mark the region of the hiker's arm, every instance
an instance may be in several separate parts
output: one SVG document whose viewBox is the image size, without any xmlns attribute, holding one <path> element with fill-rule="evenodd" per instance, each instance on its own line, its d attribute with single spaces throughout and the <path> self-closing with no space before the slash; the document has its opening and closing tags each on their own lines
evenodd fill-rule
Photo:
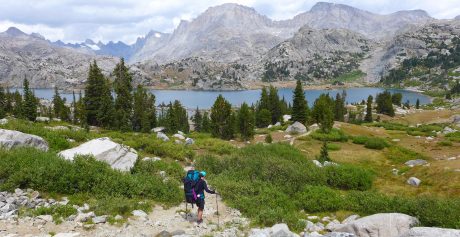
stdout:
<svg viewBox="0 0 460 237">
<path fill-rule="evenodd" d="M 208 189 L 207 183 L 205 181 L 204 184 L 204 188 L 206 192 L 213 194 L 215 193 L 215 191 Z"/>
</svg>

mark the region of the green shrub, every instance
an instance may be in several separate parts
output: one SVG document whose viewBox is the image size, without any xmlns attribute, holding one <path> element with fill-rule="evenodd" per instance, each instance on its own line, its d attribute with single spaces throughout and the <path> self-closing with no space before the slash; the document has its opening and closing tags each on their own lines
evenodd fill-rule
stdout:
<svg viewBox="0 0 460 237">
<path fill-rule="evenodd" d="M 341 130 L 337 129 L 333 129 L 329 132 L 331 133 L 325 133 L 319 130 L 314 131 L 310 136 L 315 139 L 317 140 L 324 141 L 346 142 L 348 140 L 348 136 Z"/>
<path fill-rule="evenodd" d="M 390 146 L 384 153 L 387 158 L 395 162 L 400 163 L 404 163 L 410 160 L 421 159 L 427 159 L 426 157 L 416 152 L 403 147 L 397 146 Z"/>
<path fill-rule="evenodd" d="M 328 143 L 327 145 L 327 149 L 331 151 L 337 151 L 341 149 L 341 146 L 338 144 L 332 143 Z"/>
<path fill-rule="evenodd" d="M 265 140 L 266 143 L 272 143 L 273 142 L 273 138 L 272 138 L 271 134 L 267 134 L 267 135 L 264 140 Z"/>
<path fill-rule="evenodd" d="M 369 138 L 364 144 L 364 147 L 371 149 L 381 150 L 389 146 L 387 142 L 383 139 L 382 138 L 372 137 L 373 138 Z"/>
<path fill-rule="evenodd" d="M 294 200 L 296 201 L 298 206 L 302 209 L 308 212 L 334 212 L 343 209 L 343 201 L 341 195 L 337 191 L 327 187 L 323 186 L 308 186 L 310 185 L 304 187 L 301 191 L 297 193 Z"/>
<path fill-rule="evenodd" d="M 355 144 L 359 144 L 363 145 L 368 141 L 369 137 L 365 136 L 355 136 L 353 137 L 352 138 L 352 142 Z"/>
<path fill-rule="evenodd" d="M 458 131 L 456 132 L 450 133 L 445 135 L 445 137 L 449 139 L 450 141 L 455 142 L 460 142 L 460 131 Z"/>
<path fill-rule="evenodd" d="M 64 219 L 68 217 L 77 213 L 77 210 L 70 205 L 52 205 L 54 206 L 46 207 L 39 207 L 34 210 L 33 210 L 32 214 L 35 216 L 44 215 L 52 215 L 55 222 L 58 222 L 62 219 L 60 218 Z"/>
<path fill-rule="evenodd" d="M 206 139 L 201 139 L 196 141 L 196 145 L 197 147 L 205 149 L 210 152 L 213 153 L 220 155 L 231 154 L 237 150 L 233 145 L 225 141 L 218 139 L 212 138 L 208 138 Z"/>
<path fill-rule="evenodd" d="M 23 148 L 21 149 L 14 149 L 10 151 L 0 150 L 0 178 L 3 182 L 0 185 L 0 189 L 12 190 L 15 188 L 30 188 L 41 191 L 52 193 L 58 193 L 67 195 L 81 193 L 83 192 L 98 196 L 107 196 L 133 198 L 139 197 L 152 199 L 164 203 L 179 203 L 182 199 L 178 181 L 170 179 L 169 181 L 163 182 L 161 176 L 142 173 L 125 173 L 114 170 L 107 164 L 96 160 L 90 157 L 77 157 L 73 162 L 65 160 L 50 152 L 43 152 L 30 148 Z"/>
<path fill-rule="evenodd" d="M 367 190 L 371 188 L 372 184 L 374 178 L 371 172 L 362 168 L 346 164 L 342 164 L 337 166 L 333 165 L 331 166 L 327 166 L 323 168 L 326 173 L 327 179 L 327 185 L 336 188 L 346 190 Z"/>
<path fill-rule="evenodd" d="M 443 140 L 445 141 L 440 141 L 436 143 L 440 146 L 451 146 L 454 144 L 452 142 L 448 140 Z"/>
</svg>

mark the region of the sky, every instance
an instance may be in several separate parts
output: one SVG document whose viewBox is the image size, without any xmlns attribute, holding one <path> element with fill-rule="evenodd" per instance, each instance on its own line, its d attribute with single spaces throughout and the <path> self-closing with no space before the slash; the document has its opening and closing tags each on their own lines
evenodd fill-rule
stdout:
<svg viewBox="0 0 460 237">
<path fill-rule="evenodd" d="M 106 43 L 110 41 L 121 41 L 131 44 L 139 37 L 145 36 L 151 30 L 163 32 L 172 32 L 181 20 L 192 20 L 209 7 L 231 2 L 253 7 L 258 12 L 275 20 L 288 19 L 302 12 L 308 11 L 318 0 L 237 0 L 233 1 L 225 0 L 0 0 L 0 33 L 13 26 L 27 33 L 37 32 L 53 41 L 60 40 L 67 42 L 79 42 L 89 39 Z M 375 13 L 386 14 L 401 10 L 423 9 L 433 17 L 440 19 L 450 19 L 460 14 L 460 0 L 332 0 L 328 2 L 345 4 Z"/>
</svg>

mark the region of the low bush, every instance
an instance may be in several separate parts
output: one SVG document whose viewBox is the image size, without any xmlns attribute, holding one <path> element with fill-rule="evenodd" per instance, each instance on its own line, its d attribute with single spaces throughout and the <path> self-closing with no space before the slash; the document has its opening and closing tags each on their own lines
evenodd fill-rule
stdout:
<svg viewBox="0 0 460 237">
<path fill-rule="evenodd" d="M 73 162 L 65 160 L 50 152 L 43 152 L 28 148 L 21 149 L 14 149 L 10 151 L 0 150 L 0 178 L 3 182 L 0 185 L 0 189 L 13 190 L 16 188 L 30 188 L 41 191 L 52 193 L 57 193 L 68 195 L 82 193 L 87 193 L 97 196 L 106 196 L 132 198 L 145 198 L 152 199 L 159 202 L 169 204 L 178 204 L 182 199 L 178 180 L 170 179 L 164 183 L 160 176 L 156 174 L 147 174 L 143 172 L 130 174 L 114 170 L 107 164 L 96 160 L 90 157 L 77 157 Z"/>
<path fill-rule="evenodd" d="M 456 142 L 460 142 L 460 131 L 458 131 L 456 132 L 450 133 L 445 135 L 445 137 L 449 139 L 449 141 Z"/>
<path fill-rule="evenodd" d="M 441 141 L 437 142 L 437 145 L 442 146 L 451 146 L 454 144 L 449 140 L 443 140 L 445 141 Z"/>
<path fill-rule="evenodd" d="M 365 136 L 355 136 L 353 137 L 352 138 L 352 142 L 355 144 L 359 144 L 363 145 L 368 141 L 369 137 Z"/>
<path fill-rule="evenodd" d="M 37 209 L 33 210 L 32 215 L 36 216 L 43 215 L 52 215 L 54 221 L 58 223 L 63 219 L 64 219 L 72 215 L 77 214 L 77 210 L 70 205 L 52 205 L 54 206 L 46 207 L 38 207 Z"/>
<path fill-rule="evenodd" d="M 384 139 L 375 137 L 372 137 L 368 139 L 367 140 L 364 144 L 364 147 L 371 149 L 381 150 L 389 146 L 387 142 Z"/>
<path fill-rule="evenodd" d="M 209 152 L 214 153 L 220 155 L 230 154 L 236 151 L 238 149 L 237 148 L 227 142 L 224 141 L 219 139 L 211 138 L 207 138 L 205 139 L 200 139 L 196 141 L 196 146 L 200 148 L 205 149 Z"/>
<path fill-rule="evenodd" d="M 338 144 L 332 143 L 328 143 L 327 145 L 327 149 L 331 151 L 337 151 L 341 149 L 341 146 Z"/>
<path fill-rule="evenodd" d="M 333 129 L 329 132 L 331 133 L 325 133 L 319 130 L 314 131 L 310 136 L 315 139 L 317 140 L 324 141 L 346 142 L 348 140 L 348 136 L 341 130 L 337 129 Z"/>
<path fill-rule="evenodd" d="M 382 127 L 386 129 L 387 130 L 392 130 L 405 131 L 408 135 L 415 136 L 436 136 L 438 132 L 442 130 L 445 124 L 437 124 L 421 125 L 417 127 L 409 126 L 403 124 L 387 122 L 378 122 L 376 123 L 368 123 L 364 124 L 365 126 Z"/>
<path fill-rule="evenodd" d="M 386 149 L 384 153 L 387 158 L 397 163 L 404 163 L 410 160 L 421 159 L 427 159 L 426 157 L 416 152 L 403 147 L 397 146 L 391 146 L 387 149 Z"/>
</svg>

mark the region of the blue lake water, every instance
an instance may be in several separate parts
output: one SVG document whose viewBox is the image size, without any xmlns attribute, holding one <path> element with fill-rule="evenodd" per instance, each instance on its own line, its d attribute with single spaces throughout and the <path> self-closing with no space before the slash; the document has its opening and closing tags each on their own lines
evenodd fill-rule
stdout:
<svg viewBox="0 0 460 237">
<path fill-rule="evenodd" d="M 150 90 L 156 97 L 157 104 L 168 103 L 171 101 L 178 100 L 187 108 L 194 108 L 198 107 L 204 109 L 210 108 L 219 94 L 221 94 L 234 106 L 238 106 L 245 102 L 249 104 L 255 103 L 260 98 L 260 90 L 228 91 L 204 91 L 182 90 Z M 353 103 L 360 102 L 364 99 L 365 101 L 370 94 L 375 97 L 375 95 L 386 90 L 383 88 L 349 88 L 345 89 L 347 96 L 347 103 Z M 406 102 L 408 99 L 411 104 L 415 104 L 416 100 L 419 99 L 421 104 L 427 104 L 431 102 L 430 97 L 417 92 L 398 89 L 387 89 L 392 93 L 402 93 L 403 97 L 402 101 Z M 312 105 L 315 99 L 322 93 L 328 93 L 335 98 L 336 93 L 341 93 L 343 89 L 333 90 L 316 90 L 310 89 L 305 91 L 305 95 L 309 104 Z M 52 99 L 54 93 L 54 89 L 34 89 L 36 97 L 47 99 Z M 293 89 L 282 88 L 278 90 L 280 98 L 284 96 L 287 102 L 292 101 Z M 72 93 L 61 93 L 61 96 L 67 99 L 68 102 L 72 101 Z"/>
</svg>

